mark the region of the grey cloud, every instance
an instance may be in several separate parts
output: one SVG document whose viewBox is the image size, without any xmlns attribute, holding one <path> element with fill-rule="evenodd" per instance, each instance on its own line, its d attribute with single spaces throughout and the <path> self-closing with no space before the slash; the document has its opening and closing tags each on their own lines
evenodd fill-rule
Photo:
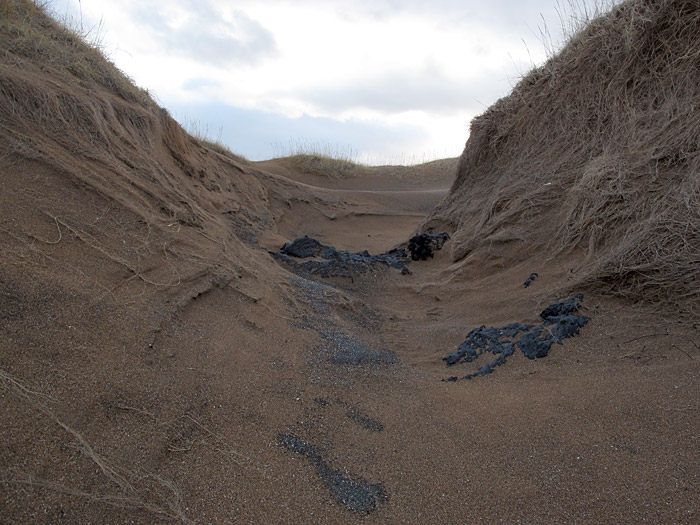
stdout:
<svg viewBox="0 0 700 525">
<path fill-rule="evenodd" d="M 185 56 L 202 62 L 220 65 L 255 65 L 264 59 L 277 53 L 276 43 L 272 33 L 255 20 L 240 11 L 234 11 L 232 21 L 224 20 L 221 14 L 206 2 L 179 1 L 174 3 L 189 14 L 185 25 L 175 28 L 168 26 L 165 16 L 152 4 L 141 5 L 134 12 L 135 21 L 145 25 L 158 34 L 170 54 Z"/>
<path fill-rule="evenodd" d="M 366 78 L 353 83 L 298 91 L 293 94 L 323 110 L 333 113 L 361 108 L 374 110 L 384 113 L 396 113 L 415 110 L 438 114 L 449 114 L 458 111 L 474 111 L 479 112 L 484 109 L 479 100 L 489 101 L 493 99 L 493 79 L 484 74 L 484 81 L 477 81 L 467 84 L 453 80 L 433 66 L 427 66 L 420 70 L 411 72 L 390 72 L 377 78 Z"/>
<path fill-rule="evenodd" d="M 513 0 L 436 0 L 355 0 L 351 2 L 344 0 L 296 0 L 296 5 L 317 5 L 325 7 L 331 6 L 348 18 L 368 16 L 380 19 L 386 19 L 388 23 L 392 18 L 404 14 L 417 14 L 459 23 L 466 21 L 502 28 L 521 27 L 523 22 L 537 24 L 541 22 L 540 13 L 548 18 L 555 14 L 555 8 L 560 0 L 530 0 L 526 2 L 517 2 Z M 602 0 L 576 0 L 575 5 L 580 6 L 594 5 Z M 289 0 L 265 0 L 269 2 L 288 5 Z"/>
<path fill-rule="evenodd" d="M 574 18 L 595 13 L 597 6 L 604 6 L 613 1 L 618 2 L 622 0 L 529 0 L 525 2 L 510 0 L 358 0 L 351 2 L 343 0 L 296 0 L 295 5 L 331 7 L 347 19 L 360 21 L 367 16 L 390 24 L 393 18 L 405 14 L 425 16 L 451 26 L 477 25 L 490 28 L 501 33 L 515 35 L 517 40 L 523 38 L 541 40 L 540 29 L 547 30 L 555 41 L 561 39 L 562 25 L 566 25 Z M 288 5 L 290 0 L 266 0 L 266 2 Z M 244 0 L 250 3 L 260 0 Z"/>
</svg>

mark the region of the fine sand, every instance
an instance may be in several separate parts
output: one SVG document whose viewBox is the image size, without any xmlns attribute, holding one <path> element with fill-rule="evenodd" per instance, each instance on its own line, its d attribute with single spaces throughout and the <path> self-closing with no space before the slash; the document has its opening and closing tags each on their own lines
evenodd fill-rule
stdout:
<svg viewBox="0 0 700 525">
<path fill-rule="evenodd" d="M 244 278 L 192 281 L 180 304 L 158 303 L 157 286 L 173 285 L 179 268 L 176 254 L 170 275 L 130 274 L 104 255 L 119 247 L 98 243 L 98 239 L 131 240 L 147 260 L 148 229 L 102 196 L 87 194 L 39 164 L 16 160 L 12 173 L 3 177 L 3 228 L 8 241 L 2 281 L 2 491 L 3 523 L 66 523 L 174 522 L 215 523 L 432 523 L 696 522 L 698 509 L 698 341 L 694 331 L 650 311 L 586 295 L 581 313 L 591 318 L 579 335 L 554 346 L 546 358 L 529 361 L 518 352 L 491 375 L 449 383 L 441 380 L 476 370 L 465 363 L 447 369 L 442 358 L 455 350 L 472 328 L 534 321 L 571 274 L 574 262 L 531 259 L 499 269 L 487 259 L 457 266 L 449 261 L 449 243 L 427 261 L 411 262 L 409 274 L 381 267 L 352 278 L 312 278 L 292 273 L 266 253 L 305 233 L 340 249 L 378 253 L 406 240 L 451 182 L 451 175 L 421 171 L 387 183 L 381 168 L 355 180 L 325 180 L 323 186 L 279 162 L 249 169 L 267 185 L 274 226 L 248 240 Z M 189 254 L 206 253 L 209 239 L 173 236 L 168 249 L 187 246 Z M 54 214 L 22 212 L 49 204 L 53 198 Z M 540 275 L 527 289 L 522 284 L 533 271 Z M 69 214 L 71 199 L 80 199 L 80 211 Z M 67 209 L 57 210 L 56 197 L 61 195 Z"/>
<path fill-rule="evenodd" d="M 75 34 L 55 22 L 34 1 L 0 1 L 0 404 L 0 524 L 141 523 L 697 523 L 700 519 L 700 340 L 697 323 L 698 183 L 697 38 L 700 12 L 694 2 L 629 2 L 576 38 L 560 58 L 526 76 L 512 94 L 476 118 L 462 159 L 446 159 L 418 166 L 364 167 L 314 156 L 250 163 L 212 142 L 188 135 L 157 103 Z M 444 358 L 458 350 L 469 334 L 496 334 L 500 344 L 514 323 L 531 325 L 524 336 L 544 357 L 528 360 L 516 345 L 492 344 L 499 351 L 448 367 Z M 368 256 L 406 247 L 414 233 L 452 234 L 435 256 L 392 268 Z M 584 301 L 576 314 L 546 324 L 539 314 L 551 304 L 581 293 Z M 282 246 L 305 234 L 340 251 L 312 249 L 305 260 L 281 255 Z M 581 332 L 550 347 L 546 343 L 573 326 Z"/>
</svg>

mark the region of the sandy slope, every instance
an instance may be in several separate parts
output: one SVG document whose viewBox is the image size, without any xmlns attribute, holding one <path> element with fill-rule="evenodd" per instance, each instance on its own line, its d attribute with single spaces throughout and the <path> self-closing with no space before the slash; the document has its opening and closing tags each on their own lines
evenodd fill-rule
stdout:
<svg viewBox="0 0 700 525">
<path fill-rule="evenodd" d="M 369 274 L 342 288 L 347 296 L 372 310 L 362 314 L 331 302 L 331 312 L 340 317 L 339 326 L 376 349 L 393 349 L 398 359 L 397 363 L 338 367 L 306 351 L 306 384 L 298 397 L 302 409 L 291 431 L 322 448 L 338 467 L 384 485 L 388 498 L 370 517 L 379 521 L 452 523 L 503 520 L 507 522 L 637 522 L 641 521 L 692 522 L 697 516 L 697 476 L 689 468 L 698 462 L 696 422 L 698 358 L 695 333 L 653 314 L 595 297 L 586 297 L 584 313 L 593 319 L 579 336 L 555 347 L 547 358 L 530 362 L 519 354 L 492 375 L 454 384 L 440 381 L 455 372 L 447 370 L 441 358 L 456 348 L 469 330 L 482 324 L 500 325 L 513 321 L 536 322 L 538 313 L 557 297 L 556 292 L 570 276 L 576 260 L 542 261 L 535 257 L 512 267 L 495 269 L 486 259 L 463 265 L 450 263 L 447 247 L 433 260 L 413 264 L 411 276 L 392 271 Z M 355 406 L 384 425 L 382 431 L 370 431 L 342 418 L 347 406 Z M 374 218 L 374 232 L 397 227 L 379 215 Z M 344 243 L 342 222 L 326 235 Z M 522 283 L 533 270 L 541 275 L 527 290 Z M 297 488 L 294 499 L 308 493 Z"/>
<path fill-rule="evenodd" d="M 495 188 L 491 178 L 458 178 L 459 195 L 443 200 L 425 224 L 460 228 L 434 259 L 410 263 L 410 274 L 382 267 L 346 279 L 302 276 L 271 254 L 298 235 L 310 234 L 341 249 L 381 252 L 404 243 L 447 191 L 456 173 L 453 159 L 414 168 L 382 167 L 340 178 L 305 172 L 286 159 L 255 164 L 217 153 L 183 131 L 160 107 L 72 34 L 61 29 L 31 2 L 15 0 L 2 4 L 0 74 L 0 516 L 2 523 L 454 523 L 493 522 L 558 523 L 696 523 L 700 509 L 698 394 L 700 344 L 694 319 L 586 293 L 582 313 L 591 318 L 579 335 L 554 346 L 546 358 L 530 360 L 517 353 L 491 375 L 455 382 L 441 380 L 475 371 L 474 363 L 447 368 L 442 358 L 455 351 L 472 328 L 516 322 L 539 323 L 538 313 L 581 279 L 581 248 L 557 256 L 522 245 L 522 233 L 534 224 L 511 212 L 511 196 L 524 203 L 533 195 L 514 184 Z M 497 227 L 468 213 L 474 207 L 497 219 Z M 522 282 L 534 271 L 540 276 L 526 289 Z M 476 144 L 468 150 L 489 167 Z M 464 221 L 453 221 L 448 208 L 458 211 Z"/>
<path fill-rule="evenodd" d="M 300 234 L 316 233 L 340 248 L 384 250 L 408 236 L 435 196 L 429 189 L 413 190 L 400 183 L 395 191 L 319 188 L 266 172 L 258 175 L 270 190 L 271 214 L 280 226 L 262 234 L 260 247 L 249 244 L 246 268 L 269 282 L 264 288 L 253 280 L 210 282 L 174 310 L 147 290 L 110 288 L 118 303 L 86 277 L 91 268 L 103 284 L 105 258 L 60 219 L 22 217 L 19 196 L 41 200 L 39 192 L 15 187 L 13 202 L 3 201 L 5 233 L 36 231 L 35 239 L 20 252 L 17 243 L 8 245 L 3 280 L 3 353 L 2 498 L 6 522 L 172 522 L 219 523 L 492 522 L 694 522 L 698 511 L 697 342 L 692 332 L 644 311 L 587 296 L 584 313 L 593 319 L 580 335 L 553 349 L 547 358 L 531 362 L 518 354 L 492 375 L 455 383 L 440 380 L 454 374 L 442 361 L 474 326 L 534 320 L 570 272 L 565 262 L 529 261 L 494 272 L 486 260 L 460 266 L 450 263 L 448 245 L 433 260 L 411 263 L 412 275 L 380 269 L 349 280 L 315 280 L 289 273 L 264 252 Z M 93 226 L 94 237 L 117 227 L 123 236 L 147 234 L 96 196 L 95 202 L 81 201 L 82 219 Z M 39 165 L 16 161 L 13 180 L 38 181 L 69 198 L 87 197 Z M 526 290 L 521 283 L 534 270 L 541 276 Z M 114 266 L 114 284 L 129 279 Z M 203 249 L 203 243 L 189 238 L 190 248 Z M 4 176 L 5 188 L 12 189 L 11 177 Z M 441 192 L 446 180 L 433 181 Z"/>
</svg>

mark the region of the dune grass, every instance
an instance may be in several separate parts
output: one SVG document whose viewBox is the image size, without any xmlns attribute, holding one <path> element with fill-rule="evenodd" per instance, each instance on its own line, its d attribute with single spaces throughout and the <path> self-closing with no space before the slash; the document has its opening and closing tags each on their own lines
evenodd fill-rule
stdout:
<svg viewBox="0 0 700 525">
<path fill-rule="evenodd" d="M 241 164 L 248 164 L 251 162 L 244 156 L 234 152 L 220 140 L 214 140 L 206 137 L 202 137 L 194 136 L 203 146 L 224 156 L 232 159 Z"/>
<path fill-rule="evenodd" d="M 84 82 L 94 82 L 109 89 L 129 101 L 151 105 L 155 104 L 147 91 L 139 88 L 122 72 L 112 63 L 106 59 L 99 47 L 99 38 L 86 39 L 87 34 L 81 34 L 80 29 L 63 24 L 48 16 L 46 4 L 37 2 L 20 2 L 9 0 L 0 0 L 0 31 L 3 35 L 3 41 L 8 42 L 9 46 L 5 51 L 19 59 L 23 58 L 47 68 L 63 69 L 68 71 Z"/>
<path fill-rule="evenodd" d="M 524 76 L 511 93 L 472 121 L 470 138 L 460 161 L 459 174 L 450 198 L 434 215 L 457 223 L 452 256 L 459 260 L 480 246 L 509 238 L 530 250 L 548 250 L 552 255 L 582 251 L 584 255 L 576 282 L 636 300 L 685 306 L 700 297 L 700 178 L 700 112 L 697 105 L 700 98 L 700 6 L 695 0 L 626 0 L 577 31 L 559 53 Z"/>
<path fill-rule="evenodd" d="M 222 141 L 223 129 L 219 128 L 215 138 L 208 124 L 202 125 L 200 121 L 186 116 L 178 120 L 183 128 L 203 146 L 222 155 L 234 160 L 238 163 L 247 164 L 251 163 L 246 157 L 240 154 L 236 153 Z"/>
<path fill-rule="evenodd" d="M 351 147 L 299 138 L 294 140 L 290 140 L 287 144 L 272 144 L 273 158 L 285 158 L 295 167 L 305 173 L 327 176 L 333 178 L 341 178 L 355 176 L 364 172 L 367 167 L 358 161 L 358 152 Z"/>
</svg>

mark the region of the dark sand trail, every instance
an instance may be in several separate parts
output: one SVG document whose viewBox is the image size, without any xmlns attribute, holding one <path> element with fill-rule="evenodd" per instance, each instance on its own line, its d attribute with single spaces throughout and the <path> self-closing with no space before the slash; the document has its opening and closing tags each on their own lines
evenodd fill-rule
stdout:
<svg viewBox="0 0 700 525">
<path fill-rule="evenodd" d="M 640 363 L 628 354 L 637 334 L 644 333 L 644 316 L 598 298 L 584 300 L 580 310 L 592 319 L 576 336 L 553 345 L 545 358 L 528 359 L 518 351 L 493 373 L 457 383 L 443 382 L 459 371 L 460 377 L 478 369 L 458 364 L 448 369 L 443 358 L 457 350 L 469 331 L 482 325 L 522 322 L 539 327 L 543 308 L 561 298 L 548 292 L 569 269 L 530 260 L 529 265 L 505 269 L 497 276 L 456 279 L 446 251 L 438 251 L 432 260 L 411 262 L 409 276 L 387 267 L 356 275 L 353 281 L 300 277 L 294 287 L 313 312 L 305 319 L 305 328 L 319 334 L 319 344 L 305 352 L 304 417 L 279 430 L 284 448 L 310 459 L 301 465 L 306 475 L 314 475 L 336 505 L 345 506 L 351 523 L 359 512 L 379 521 L 456 523 L 489 520 L 549 522 L 577 521 L 632 522 L 651 517 L 689 522 L 696 509 L 684 490 L 669 490 L 695 455 L 691 433 L 681 437 L 671 428 L 691 427 L 692 415 L 684 410 L 667 411 L 657 397 L 673 398 L 676 407 L 693 406 L 692 382 L 697 373 L 694 360 L 668 346 L 655 361 Z M 379 212 L 372 216 L 373 231 L 394 231 L 397 238 L 407 239 L 413 231 Z M 364 248 L 348 239 L 342 218 L 325 226 L 323 243 L 336 239 L 355 250 Z M 325 472 L 329 467 L 349 473 L 348 481 L 336 482 Z M 372 425 L 359 424 L 345 407 L 358 407 Z M 346 305 L 323 299 L 337 293 L 361 309 L 347 309 Z M 526 288 L 523 283 L 535 269 L 542 276 Z M 673 456 L 679 441 L 685 443 L 685 455 Z M 671 334 L 662 338 L 670 345 L 682 343 Z M 291 447 L 290 438 L 304 444 Z"/>
</svg>

